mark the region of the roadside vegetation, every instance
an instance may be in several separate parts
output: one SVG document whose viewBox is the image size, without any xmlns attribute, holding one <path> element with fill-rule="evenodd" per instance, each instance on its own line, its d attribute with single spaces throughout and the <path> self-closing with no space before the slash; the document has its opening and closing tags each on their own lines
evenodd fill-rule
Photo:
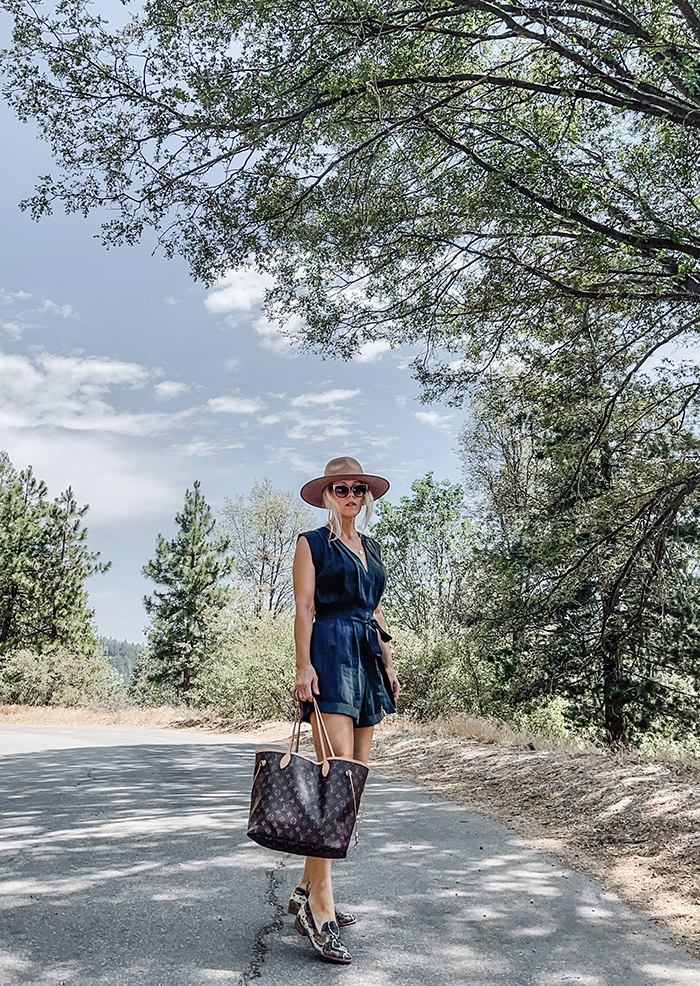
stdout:
<svg viewBox="0 0 700 986">
<path fill-rule="evenodd" d="M 567 412 L 555 366 L 534 385 L 512 373 L 474 393 L 473 412 L 458 445 L 468 483 L 463 486 L 424 475 L 398 503 L 379 501 L 372 533 L 380 541 L 389 576 L 383 601 L 403 689 L 398 709 L 405 721 L 437 724 L 444 735 L 537 740 L 538 747 L 635 749 L 645 754 L 694 758 L 700 750 L 700 651 L 697 644 L 699 520 L 695 496 L 680 497 L 671 470 L 696 452 L 694 431 L 667 424 L 659 394 L 654 415 L 635 405 L 635 417 L 626 428 L 611 415 L 609 457 L 576 480 L 593 404 L 606 398 L 600 392 Z M 143 599 L 149 621 L 145 647 L 96 636 L 83 581 L 106 568 L 87 550 L 83 513 L 70 495 L 47 505 L 43 486 L 28 473 L 15 474 L 7 459 L 1 494 L 8 535 L 4 539 L 4 626 L 10 627 L 0 653 L 0 701 L 9 704 L 101 707 L 107 709 L 184 707 L 192 718 L 255 722 L 289 720 L 294 712 L 289 693 L 295 669 L 291 569 L 297 534 L 315 523 L 295 497 L 262 480 L 246 496 L 227 501 L 220 518 L 215 518 L 198 483 L 186 492 L 170 538 L 160 535 L 142 573 L 154 588 Z M 666 491 L 651 503 L 643 485 L 650 474 Z M 64 572 L 66 580 L 48 608 L 46 591 Z"/>
</svg>

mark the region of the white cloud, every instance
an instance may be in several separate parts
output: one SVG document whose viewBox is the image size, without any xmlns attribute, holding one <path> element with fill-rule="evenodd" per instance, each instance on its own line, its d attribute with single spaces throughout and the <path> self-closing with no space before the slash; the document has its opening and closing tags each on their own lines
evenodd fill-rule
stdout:
<svg viewBox="0 0 700 986">
<path fill-rule="evenodd" d="M 159 400 L 169 400 L 174 398 L 189 390 L 189 386 L 184 383 L 175 381 L 165 380 L 155 385 L 154 390 L 156 395 Z"/>
<path fill-rule="evenodd" d="M 288 437 L 296 441 L 302 440 L 318 442 L 330 438 L 346 437 L 353 433 L 347 420 L 341 417 L 308 417 L 298 413 L 292 412 L 284 415 L 297 422 L 285 432 Z"/>
<path fill-rule="evenodd" d="M 263 417 L 259 418 L 259 423 L 266 425 L 270 425 L 279 423 L 282 419 L 282 414 L 271 414 Z"/>
<path fill-rule="evenodd" d="M 382 358 L 383 354 L 392 348 L 390 343 L 385 340 L 366 341 L 361 345 L 358 352 L 353 358 L 356 362 L 365 363 L 377 361 Z"/>
<path fill-rule="evenodd" d="M 269 462 L 284 462 L 292 469 L 297 472 L 301 473 L 307 477 L 312 477 L 321 473 L 323 467 L 312 461 L 305 458 L 294 449 L 286 447 L 276 449 L 271 446 L 266 446 L 266 450 L 270 455 Z"/>
<path fill-rule="evenodd" d="M 68 388 L 78 389 L 83 393 L 93 395 L 106 392 L 111 386 L 127 386 L 131 388 L 143 387 L 151 376 L 151 371 L 141 365 L 102 357 L 66 357 L 43 353 L 36 358 L 35 362 L 45 370 L 47 377 Z"/>
<path fill-rule="evenodd" d="M 225 370 L 231 371 L 237 368 L 240 364 L 240 360 L 236 357 L 232 357 L 225 360 L 224 364 Z"/>
<path fill-rule="evenodd" d="M 0 426 L 7 428 L 29 428 L 43 425 L 73 431 L 93 431 L 142 436 L 160 434 L 181 423 L 193 413 L 193 409 L 170 415 L 158 412 L 142 413 L 115 410 L 107 399 L 113 388 L 135 389 L 144 387 L 153 373 L 139 364 L 98 357 L 64 357 L 41 352 L 32 360 L 24 355 L 0 353 Z"/>
<path fill-rule="evenodd" d="M 22 303 L 32 300 L 33 296 L 25 291 L 10 292 L 2 290 L 0 294 L 0 302 L 5 308 L 4 317 L 0 325 L 12 338 L 19 339 L 28 328 L 46 328 L 44 316 L 49 315 L 57 316 L 61 318 L 71 318 L 81 321 L 80 316 L 73 306 L 69 304 L 58 304 L 52 300 L 47 298 L 40 302 L 36 300 L 35 307 L 27 308 L 22 308 Z"/>
<path fill-rule="evenodd" d="M 325 406 L 333 406 L 351 399 L 362 393 L 360 389 L 349 390 L 347 389 L 332 389 L 320 393 L 312 394 L 303 394 L 293 398 L 290 401 L 290 405 L 294 407 Z"/>
<path fill-rule="evenodd" d="M 182 483 L 170 475 L 167 465 L 152 454 L 137 448 L 131 443 L 128 449 L 120 448 L 119 439 L 62 432 L 49 428 L 5 432 L 2 441 L 16 467 L 21 468 L 31 463 L 37 475 L 49 484 L 50 495 L 54 496 L 71 485 L 80 504 L 87 503 L 92 506 L 86 520 L 89 525 L 167 515 L 176 509 L 182 500 Z"/>
<path fill-rule="evenodd" d="M 199 457 L 205 457 L 217 452 L 236 449 L 245 447 L 243 442 L 235 442 L 217 441 L 209 440 L 202 436 L 196 435 L 191 441 L 184 443 L 171 446 L 170 450 L 176 454 L 188 457 L 196 456 Z"/>
<path fill-rule="evenodd" d="M 389 455 L 389 450 L 399 442 L 398 436 L 386 435 L 380 436 L 364 434 L 360 437 L 359 442 L 360 446 L 368 446 L 385 450 L 383 453 L 376 452 L 374 457 L 378 460 L 383 460 Z"/>
<path fill-rule="evenodd" d="M 450 422 L 454 415 L 449 415 L 441 414 L 436 411 L 432 411 L 424 412 L 415 412 L 414 417 L 423 424 L 441 431 L 448 432 L 453 431 Z"/>
<path fill-rule="evenodd" d="M 301 320 L 297 318 L 291 320 L 282 327 L 270 321 L 264 316 L 260 316 L 252 325 L 258 335 L 262 337 L 261 346 L 279 356 L 290 358 L 295 358 L 298 354 L 293 337 L 301 326 Z M 291 338 L 285 333 L 292 333 Z"/>
<path fill-rule="evenodd" d="M 230 395 L 210 399 L 207 403 L 210 410 L 214 413 L 251 414 L 263 409 L 263 404 L 257 399 L 252 399 Z"/>
<path fill-rule="evenodd" d="M 395 399 L 395 404 L 400 407 L 405 407 L 407 399 L 405 395 L 397 395 Z"/>
<path fill-rule="evenodd" d="M 22 290 L 14 292 L 10 291 L 5 291 L 4 289 L 0 289 L 0 301 L 9 304 L 13 303 L 16 300 L 22 300 L 22 301 L 31 299 L 33 296 L 29 293 Z"/>
<path fill-rule="evenodd" d="M 80 316 L 70 304 L 59 305 L 55 303 L 50 299 L 46 299 L 37 311 L 40 315 L 49 312 L 58 315 L 63 318 L 74 318 L 80 320 Z"/>
<path fill-rule="evenodd" d="M 164 303 L 169 306 L 173 306 L 179 304 L 179 299 L 172 296 L 169 296 L 164 299 Z"/>
<path fill-rule="evenodd" d="M 214 314 L 221 314 L 236 311 L 249 311 L 264 300 L 266 288 L 271 287 L 273 283 L 271 278 L 258 272 L 252 268 L 247 268 L 242 270 L 232 271 L 218 282 L 204 301 L 205 307 Z"/>
</svg>

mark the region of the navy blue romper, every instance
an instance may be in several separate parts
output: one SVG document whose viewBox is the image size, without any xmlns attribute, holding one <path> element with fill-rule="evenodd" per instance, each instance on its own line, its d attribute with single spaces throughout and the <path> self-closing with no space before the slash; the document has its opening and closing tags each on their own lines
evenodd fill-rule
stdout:
<svg viewBox="0 0 700 986">
<path fill-rule="evenodd" d="M 330 529 L 323 527 L 303 534 L 309 545 L 315 570 L 315 617 L 311 634 L 310 658 L 319 680 L 318 704 L 322 713 L 350 715 L 358 728 L 374 725 L 383 719 L 385 712 L 395 712 L 395 705 L 382 677 L 383 666 L 378 634 L 384 639 L 390 639 L 372 617 L 384 590 L 386 575 L 378 542 L 372 538 L 360 534 L 367 562 L 367 571 L 357 555 L 337 538 L 331 539 Z M 314 705 L 303 702 L 302 719 L 307 722 Z"/>
</svg>

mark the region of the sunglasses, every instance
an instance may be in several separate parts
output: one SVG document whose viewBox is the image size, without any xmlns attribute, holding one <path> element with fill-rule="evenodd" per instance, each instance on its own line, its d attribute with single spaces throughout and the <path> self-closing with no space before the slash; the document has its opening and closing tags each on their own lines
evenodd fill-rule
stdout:
<svg viewBox="0 0 700 986">
<path fill-rule="evenodd" d="M 363 483 L 357 483 L 350 487 L 346 484 L 331 484 L 330 488 L 337 498 L 346 498 L 352 490 L 352 495 L 358 498 L 364 497 L 368 490 L 367 484 Z"/>
</svg>

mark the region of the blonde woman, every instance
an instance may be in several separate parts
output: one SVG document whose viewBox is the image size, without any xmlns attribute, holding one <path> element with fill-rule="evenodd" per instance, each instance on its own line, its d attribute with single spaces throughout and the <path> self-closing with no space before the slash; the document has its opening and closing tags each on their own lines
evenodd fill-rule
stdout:
<svg viewBox="0 0 700 986">
<path fill-rule="evenodd" d="M 362 528 L 366 529 L 374 502 L 390 488 L 387 479 L 365 474 L 356 459 L 342 456 L 328 462 L 323 475 L 302 487 L 301 496 L 307 503 L 329 509 L 329 524 L 299 536 L 294 563 L 296 677 L 293 692 L 304 704 L 302 718 L 311 722 L 317 754 L 321 756 L 312 697 L 316 696 L 336 756 L 368 762 L 374 726 L 388 713 L 394 711 L 400 688 L 388 643 L 390 639 L 379 603 L 385 583 L 385 571 L 377 541 L 356 530 L 356 519 L 364 508 Z M 330 859 L 307 857 L 302 877 L 291 898 L 288 911 L 297 915 L 295 927 L 309 938 L 314 950 L 329 961 L 347 964 L 352 960 L 339 935 L 339 927 L 356 923 L 354 916 L 335 910 Z"/>
</svg>

